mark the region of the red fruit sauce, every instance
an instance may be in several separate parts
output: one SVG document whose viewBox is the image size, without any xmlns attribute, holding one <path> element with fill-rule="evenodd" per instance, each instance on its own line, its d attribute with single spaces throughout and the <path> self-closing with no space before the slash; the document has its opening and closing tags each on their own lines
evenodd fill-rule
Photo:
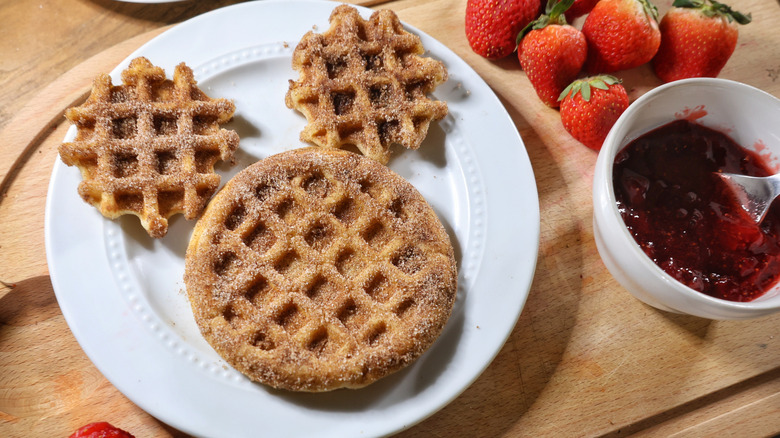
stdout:
<svg viewBox="0 0 780 438">
<path fill-rule="evenodd" d="M 682 283 L 707 295 L 732 301 L 750 301 L 761 295 L 777 282 L 780 272 L 780 208 L 776 202 L 759 227 L 750 220 L 715 172 L 725 172 L 764 177 L 772 173 L 758 155 L 741 147 L 725 134 L 685 120 L 679 120 L 646 133 L 629 144 L 614 158 L 613 183 L 619 211 L 631 234 L 647 255 L 661 268 Z"/>
</svg>

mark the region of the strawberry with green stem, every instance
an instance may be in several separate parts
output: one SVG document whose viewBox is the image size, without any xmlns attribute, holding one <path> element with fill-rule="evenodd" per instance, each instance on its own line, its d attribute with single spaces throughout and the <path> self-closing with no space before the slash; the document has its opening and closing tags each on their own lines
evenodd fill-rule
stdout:
<svg viewBox="0 0 780 438">
<path fill-rule="evenodd" d="M 567 24 L 564 13 L 572 4 L 574 0 L 549 0 L 547 7 L 547 15 L 543 15 L 526 27 L 518 36 L 518 57 L 521 65 L 538 96 L 547 105 L 551 107 L 558 107 L 558 97 L 563 89 L 577 77 L 585 61 L 587 53 L 587 45 L 584 35 L 577 29 Z"/>
<path fill-rule="evenodd" d="M 658 52 L 653 60 L 653 68 L 657 76 L 665 82 L 694 77 L 716 77 L 725 65 L 736 48 L 738 36 L 738 24 L 748 24 L 751 20 L 751 14 L 744 14 L 733 10 L 728 6 L 713 0 L 676 0 L 660 22 L 661 42 Z"/>
<path fill-rule="evenodd" d="M 474 52 L 488 59 L 497 59 L 505 57 L 513 53 L 517 46 L 516 39 L 519 32 L 529 23 L 538 17 L 541 11 L 541 0 L 467 0 L 465 16 L 465 31 L 469 44 Z"/>
<path fill-rule="evenodd" d="M 603 142 L 613 125 L 629 105 L 629 100 L 625 89 L 616 77 L 608 75 L 600 75 L 574 81 L 560 94 L 560 116 L 565 129 L 576 139 L 588 147 L 597 151 L 601 149 Z"/>
<path fill-rule="evenodd" d="M 588 57 L 584 68 L 591 74 L 607 73 L 633 68 L 649 62 L 657 51 L 661 41 L 661 36 L 658 25 L 658 9 L 648 0 L 600 0 L 586 17 L 582 30 L 588 43 Z"/>
</svg>

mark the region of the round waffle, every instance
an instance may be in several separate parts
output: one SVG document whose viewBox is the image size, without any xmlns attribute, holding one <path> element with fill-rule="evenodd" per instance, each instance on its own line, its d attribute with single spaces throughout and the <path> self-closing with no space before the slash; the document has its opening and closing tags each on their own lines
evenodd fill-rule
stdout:
<svg viewBox="0 0 780 438">
<path fill-rule="evenodd" d="M 214 197 L 196 226 L 186 254 L 185 282 L 195 319 L 204 337 L 228 363 L 253 380 L 278 388 L 312 392 L 361 387 L 406 366 L 426 350 L 439 335 L 450 314 L 456 294 L 457 273 L 450 239 L 430 206 L 413 186 L 383 165 L 357 154 L 334 149 L 306 148 L 270 156 L 241 171 Z"/>
<path fill-rule="evenodd" d="M 105 216 L 112 219 L 127 214 L 137 215 L 151 237 L 160 238 L 167 233 L 169 217 L 182 212 L 188 220 L 197 217 L 219 185 L 220 177 L 213 171 L 217 160 L 230 160 L 239 143 L 238 134 L 219 127 L 231 119 L 235 110 L 234 102 L 224 99 L 212 99 L 197 87 L 192 70 L 182 63 L 175 68 L 173 80 L 166 79 L 164 70 L 151 64 L 145 57 L 134 58 L 122 75 L 123 84 L 114 86 L 109 75 L 104 74 L 95 79 L 90 97 L 82 105 L 67 109 L 66 117 L 77 126 L 76 139 L 60 146 L 59 152 L 64 164 L 78 166 L 83 178 L 78 190 L 83 199 L 97 208 Z"/>
<path fill-rule="evenodd" d="M 368 20 L 364 20 L 355 8 L 347 5 L 339 5 L 330 15 L 330 28 L 322 34 L 311 32 L 305 34 L 293 53 L 292 67 L 300 73 L 298 81 L 291 81 L 286 98 L 286 105 L 303 113 L 309 122 L 300 135 L 301 139 L 323 147 L 337 148 L 346 145 L 354 145 L 364 154 L 382 163 L 388 163 L 391 145 L 400 144 L 407 148 L 418 149 L 427 134 L 430 123 L 447 116 L 447 104 L 427 97 L 447 78 L 447 71 L 440 61 L 421 56 L 424 52 L 420 37 L 405 31 L 394 11 L 385 9 L 374 12 Z"/>
</svg>

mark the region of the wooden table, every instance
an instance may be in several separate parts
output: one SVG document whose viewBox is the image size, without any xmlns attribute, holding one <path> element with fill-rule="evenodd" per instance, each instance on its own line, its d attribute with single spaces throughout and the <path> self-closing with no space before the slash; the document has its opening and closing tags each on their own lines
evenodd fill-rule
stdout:
<svg viewBox="0 0 780 438">
<path fill-rule="evenodd" d="M 397 0 L 380 5 L 396 10 L 402 19 L 445 43 L 471 65 L 494 89 L 511 115 L 527 147 L 538 184 L 541 209 L 541 237 L 538 266 L 526 307 L 504 348 L 480 378 L 446 408 L 399 435 L 408 437 L 449 436 L 532 436 L 717 435 L 762 436 L 780 433 L 780 315 L 742 322 L 714 321 L 657 311 L 632 298 L 608 273 L 595 250 L 592 227 L 591 184 L 596 154 L 571 139 L 560 124 L 558 113 L 540 104 L 514 57 L 492 63 L 470 52 L 463 30 L 464 0 Z M 97 371 L 75 341 L 57 305 L 48 273 L 43 238 L 43 215 L 47 184 L 59 142 L 64 136 L 63 109 L 85 96 L 95 74 L 111 70 L 121 59 L 169 25 L 234 2 L 229 0 L 150 4 L 121 3 L 110 0 L 6 0 L 0 4 L 0 194 L 0 280 L 15 283 L 13 288 L 0 286 L 0 437 L 65 436 L 87 422 L 106 420 L 140 437 L 184 436 L 133 405 Z M 739 80 L 780 97 L 780 6 L 776 0 L 732 0 L 733 8 L 753 13 L 754 22 L 741 28 L 739 46 L 720 77 Z M 645 66 L 619 74 L 633 99 L 660 83 Z M 663 13 L 670 4 L 656 4 Z"/>
</svg>

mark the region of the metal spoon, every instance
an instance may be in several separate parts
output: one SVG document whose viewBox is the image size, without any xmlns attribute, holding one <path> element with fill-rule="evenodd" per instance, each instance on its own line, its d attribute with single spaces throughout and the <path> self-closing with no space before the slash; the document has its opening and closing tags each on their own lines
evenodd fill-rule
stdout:
<svg viewBox="0 0 780 438">
<path fill-rule="evenodd" d="M 780 193 L 780 174 L 764 177 L 757 177 L 726 173 L 717 173 L 727 185 L 733 193 L 740 204 L 750 217 L 758 224 L 762 222 L 773 201 Z"/>
</svg>

